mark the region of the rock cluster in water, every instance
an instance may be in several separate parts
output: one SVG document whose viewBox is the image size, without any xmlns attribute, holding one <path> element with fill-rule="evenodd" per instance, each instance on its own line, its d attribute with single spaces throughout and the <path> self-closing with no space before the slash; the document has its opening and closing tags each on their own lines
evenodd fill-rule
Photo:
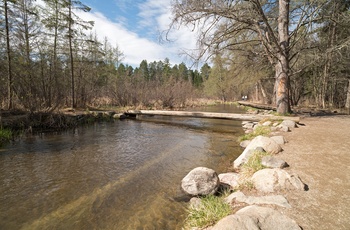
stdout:
<svg viewBox="0 0 350 230">
<path fill-rule="evenodd" d="M 250 141 L 243 141 L 240 145 L 245 148 L 241 155 L 233 162 L 233 166 L 236 172 L 230 172 L 217 175 L 214 170 L 202 167 L 194 168 L 182 181 L 182 189 L 189 195 L 197 197 L 191 201 L 198 204 L 201 200 L 197 196 L 212 194 L 216 192 L 220 185 L 226 185 L 235 191 L 224 200 L 236 209 L 241 208 L 239 211 L 222 219 L 210 229 L 216 230 L 229 229 L 301 229 L 295 221 L 275 210 L 273 207 L 292 208 L 287 199 L 278 193 L 289 190 L 300 191 L 307 190 L 307 185 L 304 184 L 297 174 L 290 173 L 284 169 L 290 165 L 283 160 L 274 156 L 284 150 L 281 148 L 287 142 L 283 136 L 276 135 L 271 137 L 259 136 Z M 253 130 L 260 126 L 265 126 L 270 128 L 272 132 L 289 132 L 298 126 L 294 121 L 285 120 L 281 122 L 267 121 L 261 124 L 256 122 L 241 122 L 246 133 L 253 132 Z M 261 158 L 261 163 L 264 168 L 247 177 L 244 173 L 239 173 L 247 162 L 250 156 L 257 151 L 269 153 Z M 248 185 L 252 186 L 260 196 L 247 196 L 240 190 Z"/>
</svg>

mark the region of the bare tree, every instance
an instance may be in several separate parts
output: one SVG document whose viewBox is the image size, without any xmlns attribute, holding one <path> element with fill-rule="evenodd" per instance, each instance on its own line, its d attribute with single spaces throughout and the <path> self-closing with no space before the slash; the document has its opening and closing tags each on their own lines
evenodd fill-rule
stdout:
<svg viewBox="0 0 350 230">
<path fill-rule="evenodd" d="M 7 84 L 8 98 L 8 109 L 12 109 L 13 105 L 13 83 L 12 70 L 11 53 L 10 40 L 9 29 L 9 25 L 8 6 L 8 1 L 6 0 L 4 0 L 4 4 L 5 22 L 6 42 L 7 56 L 7 62 L 8 80 Z"/>
<path fill-rule="evenodd" d="M 290 63 L 291 59 L 297 55 L 297 51 L 291 54 L 291 50 L 300 40 L 296 39 L 296 35 L 300 36 L 300 32 L 312 19 L 312 15 L 318 7 L 293 3 L 293 12 L 298 15 L 290 16 L 290 0 L 264 0 L 266 1 L 256 0 L 239 1 L 231 0 L 206 0 L 202 1 L 188 0 L 177 0 L 173 2 L 173 20 L 170 28 L 175 28 L 178 26 L 187 26 L 193 29 L 197 28 L 199 32 L 198 40 L 199 52 L 192 56 L 198 58 L 202 57 L 206 54 L 212 55 L 219 51 L 224 52 L 228 50 L 241 51 L 245 51 L 243 45 L 250 44 L 256 47 L 257 55 L 261 55 L 268 59 L 270 63 L 275 68 L 275 102 L 277 106 L 277 112 L 282 114 L 290 112 L 290 104 L 289 93 L 291 68 Z M 288 26 L 293 23 L 294 30 L 291 33 Z M 292 17 L 293 22 L 289 21 Z"/>
</svg>

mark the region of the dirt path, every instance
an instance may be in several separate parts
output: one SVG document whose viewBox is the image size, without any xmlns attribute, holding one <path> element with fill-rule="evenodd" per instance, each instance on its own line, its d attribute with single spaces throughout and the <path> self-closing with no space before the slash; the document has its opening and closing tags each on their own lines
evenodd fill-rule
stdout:
<svg viewBox="0 0 350 230">
<path fill-rule="evenodd" d="M 293 208 L 289 210 L 282 210 L 286 215 L 294 219 L 304 230 L 313 229 L 342 229 L 346 230 L 350 229 L 350 116 L 308 117 L 304 118 L 300 121 L 306 126 L 300 126 L 291 132 L 283 134 L 288 142 L 284 147 L 284 150 L 278 157 L 287 161 L 290 166 L 287 170 L 297 173 L 303 181 L 309 186 L 309 191 L 301 192 L 289 192 L 285 195 Z"/>
</svg>

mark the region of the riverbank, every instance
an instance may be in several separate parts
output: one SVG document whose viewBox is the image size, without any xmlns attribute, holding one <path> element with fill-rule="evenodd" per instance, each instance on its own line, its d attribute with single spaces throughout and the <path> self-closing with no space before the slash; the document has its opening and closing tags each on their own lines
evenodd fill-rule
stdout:
<svg viewBox="0 0 350 230">
<path fill-rule="evenodd" d="M 318 229 L 350 229 L 350 223 L 349 219 L 350 213 L 350 140 L 350 116 L 342 115 L 331 115 L 329 116 L 318 116 L 304 117 L 301 122 L 303 125 L 284 135 L 288 142 L 283 148 L 283 152 L 277 155 L 277 157 L 287 161 L 290 166 L 287 171 L 298 174 L 303 181 L 310 187 L 308 191 L 287 192 L 284 194 L 293 208 L 280 210 L 294 220 L 305 230 Z"/>
<path fill-rule="evenodd" d="M 288 143 L 282 145 L 283 151 L 273 156 L 277 159 L 287 163 L 290 166 L 282 170 L 278 169 L 272 177 L 280 177 L 282 172 L 288 175 L 292 175 L 287 183 L 284 184 L 284 188 L 279 185 L 280 181 L 269 181 L 267 172 L 274 170 L 266 171 L 263 178 L 254 175 L 251 186 L 247 189 L 243 187 L 243 193 L 239 192 L 230 195 L 229 202 L 237 215 L 231 215 L 223 219 L 213 227 L 209 227 L 205 229 L 230 229 L 236 218 L 247 217 L 248 214 L 241 215 L 249 209 L 244 208 L 249 202 L 262 202 L 262 207 L 269 207 L 270 212 L 278 211 L 283 217 L 291 220 L 294 224 L 293 229 L 300 229 L 295 224 L 299 225 L 303 230 L 322 229 L 350 229 L 350 224 L 349 220 L 350 212 L 350 174 L 346 172 L 350 169 L 350 155 L 349 151 L 350 147 L 350 133 L 348 127 L 350 127 L 350 116 L 346 115 L 332 115 L 328 114 L 327 116 L 304 116 L 298 126 L 298 128 L 293 128 L 291 132 L 279 132 L 276 134 L 284 136 Z M 267 198 L 272 198 L 272 196 L 282 196 L 284 201 L 283 203 L 276 205 L 268 205 L 269 202 L 265 203 Z M 299 187 L 295 180 L 300 178 L 303 186 Z M 282 229 L 276 226 L 268 229 Z M 256 208 L 256 206 L 251 206 L 250 210 Z M 258 215 L 271 215 L 266 213 Z M 271 223 L 277 223 L 270 219 Z M 257 173 L 263 174 L 262 170 Z M 248 224 L 241 221 L 243 225 Z M 238 179 L 233 179 L 232 183 Z M 293 190 L 291 186 L 296 186 Z"/>
<path fill-rule="evenodd" d="M 0 110 L 0 146 L 23 133 L 31 133 L 54 132 L 75 128 L 80 125 L 93 124 L 91 123 L 102 121 L 114 121 L 112 120 L 126 117 L 122 114 L 131 109 L 135 109 L 139 110 L 144 109 L 168 109 L 163 107 L 158 107 L 154 105 L 151 107 L 146 107 L 142 106 L 134 107 L 109 107 L 93 108 L 91 107 L 74 109 L 70 108 L 65 108 L 49 112 L 32 112 L 21 110 Z M 212 106 L 223 103 L 221 101 L 205 99 L 199 99 L 187 102 L 186 106 L 191 107 Z M 171 108 L 179 110 L 184 109 L 184 107 Z M 227 104 L 233 104 L 233 102 L 228 102 Z"/>
</svg>

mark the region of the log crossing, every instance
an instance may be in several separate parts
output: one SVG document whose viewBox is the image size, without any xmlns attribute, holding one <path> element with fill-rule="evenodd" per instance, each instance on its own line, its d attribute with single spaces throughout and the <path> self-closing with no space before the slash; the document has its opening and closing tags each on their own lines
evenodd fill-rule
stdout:
<svg viewBox="0 0 350 230">
<path fill-rule="evenodd" d="M 240 105 L 247 106 L 259 109 L 271 110 L 276 111 L 276 106 L 271 105 L 263 104 L 254 103 L 246 101 L 238 101 L 237 103 Z"/>
<path fill-rule="evenodd" d="M 154 110 L 130 110 L 126 112 L 125 111 L 125 115 L 129 117 L 135 117 L 138 115 L 144 115 L 155 116 L 153 115 L 162 116 L 169 116 L 184 117 L 201 118 L 224 119 L 236 120 L 251 121 L 259 121 L 264 119 L 279 120 L 292 120 L 298 123 L 300 122 L 300 117 L 288 116 L 261 115 L 257 114 L 258 115 L 252 114 L 245 114 L 223 113 L 203 112 L 195 111 L 191 112 L 187 111 L 174 111 Z"/>
</svg>

